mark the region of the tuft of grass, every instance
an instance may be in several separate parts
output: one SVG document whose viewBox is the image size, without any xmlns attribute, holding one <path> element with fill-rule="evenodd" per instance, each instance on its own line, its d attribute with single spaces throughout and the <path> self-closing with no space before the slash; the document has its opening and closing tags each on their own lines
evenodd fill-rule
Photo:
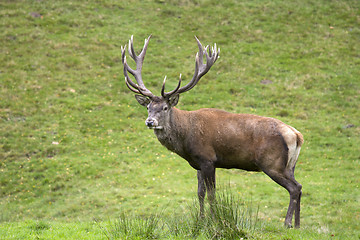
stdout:
<svg viewBox="0 0 360 240">
<path fill-rule="evenodd" d="M 228 190 L 218 192 L 216 196 L 216 203 L 211 204 L 207 214 L 206 215 L 207 223 L 204 228 L 209 229 L 207 234 L 210 239 L 235 239 L 248 238 L 249 234 L 250 233 L 256 230 L 261 230 L 257 227 L 258 219 L 258 215 L 259 207 L 256 209 L 248 203 L 245 203 L 245 201 L 240 200 L 238 196 L 233 194 Z"/>
<path fill-rule="evenodd" d="M 225 188 L 220 188 L 216 193 L 216 197 L 214 203 L 209 204 L 209 206 L 206 210 L 203 217 L 199 215 L 199 210 L 195 207 L 193 208 L 197 211 L 192 211 L 193 233 L 194 236 L 201 234 L 205 236 L 209 239 L 245 239 L 251 237 L 255 231 L 261 230 L 261 227 L 259 223 L 258 213 L 259 207 L 255 209 L 252 204 L 240 199 L 238 195 L 234 194 L 228 187 Z M 199 206 L 196 201 L 195 206 Z"/>
<path fill-rule="evenodd" d="M 113 220 L 109 220 L 107 224 L 96 221 L 99 227 L 107 239 L 143 239 L 166 238 L 174 238 L 185 239 L 192 238 L 196 239 L 200 238 L 213 239 L 244 239 L 251 238 L 255 232 L 261 230 L 258 217 L 258 207 L 256 212 L 253 207 L 241 200 L 229 191 L 220 191 L 216 198 L 216 202 L 207 208 L 203 216 L 199 215 L 198 202 L 194 200 L 194 204 L 189 206 L 186 211 L 168 216 L 161 214 L 161 210 L 159 214 L 141 215 L 129 215 L 122 213 L 119 218 Z"/>
<path fill-rule="evenodd" d="M 99 227 L 102 231 L 106 238 L 110 240 L 115 239 L 155 239 L 159 238 L 161 231 L 161 227 L 159 224 L 160 220 L 161 220 L 159 216 L 155 215 L 145 216 L 128 216 L 124 213 L 122 213 L 119 218 L 112 221 L 110 219 L 107 226 L 103 226 L 100 222 L 96 221 Z"/>
<path fill-rule="evenodd" d="M 44 221 L 38 221 L 34 222 L 31 226 L 30 224 L 29 229 L 36 231 L 40 231 L 50 229 L 51 227 L 52 226 L 48 223 Z"/>
</svg>

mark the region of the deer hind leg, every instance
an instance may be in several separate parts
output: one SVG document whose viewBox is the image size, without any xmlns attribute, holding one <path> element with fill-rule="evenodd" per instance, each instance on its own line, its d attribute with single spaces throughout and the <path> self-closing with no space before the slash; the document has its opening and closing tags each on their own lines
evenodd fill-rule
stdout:
<svg viewBox="0 0 360 240">
<path fill-rule="evenodd" d="M 289 192 L 290 196 L 290 200 L 288 210 L 285 219 L 285 226 L 288 227 L 292 227 L 292 218 L 295 211 L 295 226 L 297 229 L 300 225 L 300 206 L 301 190 L 302 186 L 295 179 L 293 175 L 294 174 L 290 172 L 285 169 L 284 171 L 266 170 L 263 171 L 272 179 L 277 183 L 282 186 Z"/>
<path fill-rule="evenodd" d="M 300 204 L 302 192 L 300 189 L 300 192 L 296 206 L 295 211 L 295 228 L 299 228 L 300 226 Z"/>
<path fill-rule="evenodd" d="M 302 185 L 297 182 L 294 177 L 294 174 L 295 166 L 292 170 L 292 174 L 291 176 L 297 185 L 300 190 L 296 204 L 295 211 L 295 228 L 299 228 L 300 226 L 300 204 L 302 192 L 301 189 L 302 189 Z"/>
<path fill-rule="evenodd" d="M 290 195 L 290 201 L 288 210 L 285 221 L 285 225 L 288 227 L 291 227 L 292 219 L 293 214 L 295 213 L 295 228 L 299 228 L 300 226 L 300 203 L 302 191 L 301 192 L 302 186 L 294 179 L 296 178 L 292 178 L 288 180 L 292 181 L 291 182 L 291 184 L 287 185 L 291 187 L 284 187 L 289 191 Z"/>
</svg>

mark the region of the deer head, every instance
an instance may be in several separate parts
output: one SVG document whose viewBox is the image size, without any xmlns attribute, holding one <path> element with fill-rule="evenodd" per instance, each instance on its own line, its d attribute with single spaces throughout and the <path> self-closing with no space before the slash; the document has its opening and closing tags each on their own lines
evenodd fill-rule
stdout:
<svg viewBox="0 0 360 240">
<path fill-rule="evenodd" d="M 181 73 L 180 75 L 178 84 L 176 88 L 169 92 L 165 92 L 166 75 L 164 79 L 161 91 L 161 96 L 156 96 L 149 90 L 144 85 L 141 74 L 142 66 L 151 35 L 145 40 L 143 48 L 139 55 L 136 55 L 133 44 L 133 35 L 130 39 L 128 49 L 129 54 L 136 64 L 136 68 L 135 70 L 129 67 L 126 60 L 125 51 L 126 47 L 121 47 L 122 59 L 124 67 L 125 83 L 130 90 L 136 93 L 135 97 L 140 105 L 147 107 L 148 113 L 148 117 L 144 123 L 151 129 L 155 129 L 159 130 L 164 128 L 164 126 L 169 119 L 170 113 L 173 107 L 177 105 L 179 98 L 179 94 L 190 90 L 197 84 L 201 77 L 205 75 L 218 58 L 221 50 L 216 47 L 216 43 L 210 50 L 209 46 L 203 47 L 198 38 L 195 36 L 198 45 L 199 51 L 196 55 L 195 62 L 195 71 L 193 77 L 185 86 L 181 87 Z M 131 80 L 128 74 L 129 73 L 135 77 L 136 83 Z M 204 55 L 206 59 L 206 63 L 203 63 Z"/>
</svg>

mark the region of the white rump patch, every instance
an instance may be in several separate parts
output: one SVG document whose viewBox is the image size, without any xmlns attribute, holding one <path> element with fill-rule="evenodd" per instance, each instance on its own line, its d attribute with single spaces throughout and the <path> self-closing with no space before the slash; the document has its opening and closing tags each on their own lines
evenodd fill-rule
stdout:
<svg viewBox="0 0 360 240">
<path fill-rule="evenodd" d="M 300 153 L 301 146 L 298 146 L 298 143 L 297 136 L 296 132 L 299 132 L 294 128 L 284 124 L 282 128 L 281 127 L 281 132 L 288 147 L 288 159 L 287 166 L 285 166 L 289 169 L 293 169 L 296 164 L 298 157 Z"/>
</svg>

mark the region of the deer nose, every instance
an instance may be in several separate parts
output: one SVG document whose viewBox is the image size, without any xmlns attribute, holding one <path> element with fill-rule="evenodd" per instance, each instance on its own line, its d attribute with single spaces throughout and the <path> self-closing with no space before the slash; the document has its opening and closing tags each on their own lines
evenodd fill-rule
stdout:
<svg viewBox="0 0 360 240">
<path fill-rule="evenodd" d="M 147 119 L 145 122 L 147 127 L 153 127 L 154 125 L 154 120 L 152 119 Z"/>
</svg>

